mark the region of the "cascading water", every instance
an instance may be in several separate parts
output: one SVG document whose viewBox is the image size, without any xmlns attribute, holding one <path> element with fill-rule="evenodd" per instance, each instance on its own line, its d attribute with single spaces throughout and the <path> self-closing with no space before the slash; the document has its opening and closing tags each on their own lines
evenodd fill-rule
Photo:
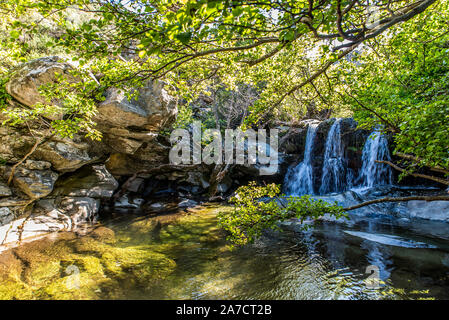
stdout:
<svg viewBox="0 0 449 320">
<path fill-rule="evenodd" d="M 362 156 L 362 167 L 360 173 L 359 179 L 361 187 L 372 187 L 378 185 L 392 184 L 392 173 L 391 169 L 388 165 L 376 162 L 376 160 L 381 160 L 390 161 L 391 159 L 387 141 L 383 134 L 377 131 L 375 131 L 370 134 L 365 143 Z"/>
<path fill-rule="evenodd" d="M 295 195 L 313 194 L 313 171 L 311 163 L 311 155 L 313 148 L 313 142 L 316 135 L 317 124 L 310 124 L 307 131 L 306 143 L 305 148 L 303 161 L 296 166 L 289 168 L 288 172 L 285 178 L 286 194 Z"/>
<path fill-rule="evenodd" d="M 333 192 L 343 191 L 345 189 L 346 177 L 346 164 L 343 147 L 341 141 L 341 119 L 339 118 L 334 122 L 329 131 L 326 142 L 325 149 L 321 185 L 319 191 L 320 194 L 325 194 Z"/>
</svg>

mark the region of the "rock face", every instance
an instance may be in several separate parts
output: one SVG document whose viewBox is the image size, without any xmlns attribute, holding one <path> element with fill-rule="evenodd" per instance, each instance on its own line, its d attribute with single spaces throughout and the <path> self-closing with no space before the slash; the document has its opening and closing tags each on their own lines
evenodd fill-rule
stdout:
<svg viewBox="0 0 449 320">
<path fill-rule="evenodd" d="M 27 106 L 32 106 L 38 103 L 46 103 L 45 99 L 39 94 L 38 89 L 41 85 L 43 85 L 55 82 L 57 73 L 66 77 L 71 80 L 75 79 L 68 73 L 72 68 L 68 63 L 62 62 L 61 58 L 54 56 L 32 60 L 19 66 L 13 71 L 11 76 L 5 87 L 8 93 L 18 101 Z"/>
<path fill-rule="evenodd" d="M 133 99 L 127 99 L 123 93 L 114 88 L 107 89 L 105 101 L 98 105 L 97 129 L 103 133 L 102 142 L 93 142 L 79 135 L 71 139 L 62 139 L 56 136 L 41 144 L 15 172 L 12 187 L 7 186 L 3 180 L 8 178 L 8 171 L 30 151 L 39 135 L 32 136 L 28 128 L 20 125 L 13 128 L 5 126 L 0 126 L 0 159 L 5 166 L 0 166 L 0 196 L 2 203 L 0 215 L 0 224 L 12 223 L 16 226 L 21 224 L 21 216 L 11 223 L 16 207 L 28 202 L 29 198 L 36 200 L 33 209 L 33 219 L 27 221 L 25 234 L 35 235 L 37 229 L 44 233 L 76 225 L 84 220 L 92 220 L 98 212 L 101 200 L 110 199 L 119 185 L 113 175 L 126 177 L 140 171 L 162 165 L 168 165 L 165 169 L 155 172 L 161 179 L 177 180 L 188 179 L 188 170 L 180 169 L 170 170 L 168 163 L 168 155 L 170 148 L 167 138 L 159 135 L 160 130 L 169 128 L 175 119 L 177 112 L 177 104 L 174 98 L 167 93 L 162 82 L 156 81 L 149 81 L 132 93 L 137 93 Z M 69 74 L 73 67 L 56 57 L 48 57 L 30 61 L 16 68 L 6 86 L 6 90 L 15 99 L 10 103 L 15 107 L 25 106 L 31 108 L 38 103 L 51 103 L 58 106 L 58 101 L 47 101 L 39 92 L 40 86 L 56 82 L 58 73 L 70 81 L 79 81 Z M 143 178 L 138 178 L 128 191 L 136 193 L 144 191 L 147 183 Z M 140 207 L 143 201 L 134 201 L 123 201 L 124 205 L 132 202 L 133 207 Z M 0 113 L 0 121 L 5 120 L 5 116 Z M 94 165 L 106 161 L 107 169 L 105 165 Z"/>
<path fill-rule="evenodd" d="M 165 90 L 162 82 L 156 81 L 149 81 L 141 88 L 137 90 L 137 98 L 130 100 L 126 97 L 125 93 L 115 88 L 108 89 L 106 93 L 106 99 L 98 107 L 98 122 L 108 124 L 117 127 L 136 127 L 152 131 L 157 131 L 171 124 L 175 119 L 177 113 L 177 109 L 175 101 Z"/>
<path fill-rule="evenodd" d="M 170 143 L 165 135 L 160 134 L 161 130 L 169 129 L 177 114 L 177 102 L 164 88 L 164 83 L 159 81 L 148 81 L 143 87 L 135 89 L 136 97 L 129 100 L 124 93 L 115 88 L 108 89 L 105 93 L 105 100 L 99 104 L 96 118 L 97 128 L 104 135 L 100 143 L 87 140 L 80 135 L 70 139 L 52 138 L 40 145 L 24 164 L 17 168 L 12 185 L 8 186 L 4 183 L 8 170 L 28 153 L 38 139 L 31 135 L 27 127 L 0 127 L 0 160 L 7 166 L 0 166 L 0 175 L 4 178 L 0 183 L 0 224 L 10 223 L 19 227 L 24 217 L 15 217 L 17 206 L 34 199 L 33 218 L 26 222 L 25 234 L 32 235 L 63 229 L 70 229 L 86 220 L 94 220 L 100 208 L 100 203 L 106 204 L 119 188 L 119 182 L 125 185 L 132 175 L 135 179 L 127 185 L 127 193 L 117 192 L 115 209 L 128 210 L 148 209 L 154 211 L 168 210 L 163 199 L 170 197 L 182 198 L 179 207 L 189 207 L 195 204 L 190 198 L 200 201 L 207 195 L 207 190 L 214 182 L 211 178 L 215 165 L 204 165 L 176 166 L 169 164 Z M 217 187 L 219 198 L 229 195 L 238 186 L 253 180 L 282 183 L 287 166 L 299 163 L 303 158 L 308 127 L 317 120 L 308 120 L 291 127 L 280 125 L 279 163 L 272 175 L 263 175 L 261 164 L 233 166 Z M 38 92 L 39 86 L 56 81 L 55 71 L 70 78 L 69 72 L 72 68 L 69 64 L 59 61 L 56 56 L 31 61 L 17 68 L 6 86 L 9 93 L 20 103 L 30 107 L 45 100 Z M 341 122 L 341 142 L 348 160 L 347 167 L 357 173 L 361 164 L 361 155 L 368 132 L 357 130 L 355 120 L 344 118 Z M 311 156 L 314 184 L 319 187 L 321 180 L 325 145 L 328 133 L 335 119 L 330 119 L 318 123 Z M 0 234 L 7 231 L 9 227 L 0 225 Z M 421 208 L 422 204 L 415 204 L 416 208 Z M 418 209 L 412 209 L 419 216 Z"/>
</svg>

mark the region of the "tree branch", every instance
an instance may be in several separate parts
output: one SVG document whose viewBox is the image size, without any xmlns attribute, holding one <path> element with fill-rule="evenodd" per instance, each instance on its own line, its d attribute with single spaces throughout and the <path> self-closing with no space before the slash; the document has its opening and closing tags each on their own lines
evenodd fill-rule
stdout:
<svg viewBox="0 0 449 320">
<path fill-rule="evenodd" d="M 400 152 L 395 152 L 397 153 L 393 154 L 404 159 L 419 163 L 420 164 L 421 164 L 423 160 L 421 158 L 411 155 Z M 427 167 L 431 170 L 435 172 L 437 172 L 445 174 L 449 174 L 449 170 L 443 168 L 439 166 L 432 167 L 428 166 L 425 167 Z"/>
<path fill-rule="evenodd" d="M 445 185 L 449 186 L 449 180 L 447 180 L 436 177 L 423 174 L 408 172 L 404 169 L 389 161 L 377 160 L 376 161 L 377 163 L 381 163 L 386 164 L 401 172 L 405 172 L 412 176 L 421 178 L 434 181 Z"/>
<path fill-rule="evenodd" d="M 449 196 L 410 196 L 408 197 L 387 197 L 368 201 L 352 206 L 344 208 L 345 211 L 348 211 L 360 208 L 368 205 L 387 202 L 402 202 L 415 200 L 430 201 L 449 201 Z"/>
</svg>

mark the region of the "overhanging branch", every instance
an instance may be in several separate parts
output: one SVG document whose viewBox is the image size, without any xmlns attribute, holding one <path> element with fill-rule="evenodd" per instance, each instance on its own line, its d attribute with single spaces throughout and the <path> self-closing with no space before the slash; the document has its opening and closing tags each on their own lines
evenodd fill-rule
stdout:
<svg viewBox="0 0 449 320">
<path fill-rule="evenodd" d="M 418 173 L 408 172 L 404 169 L 398 166 L 390 161 L 376 160 L 377 163 L 381 163 L 386 164 L 392 167 L 396 170 L 402 172 L 406 172 L 410 175 L 412 176 L 421 178 L 434 181 L 445 185 L 448 186 L 449 186 L 449 180 L 447 180 L 440 178 L 423 174 Z"/>
<path fill-rule="evenodd" d="M 364 202 L 361 203 L 356 205 L 344 208 L 345 211 L 348 211 L 356 209 L 373 204 L 389 202 L 402 202 L 415 200 L 430 201 L 449 201 L 449 196 L 445 196 L 441 195 L 443 196 L 420 196 L 398 197 L 386 197 L 378 199 L 376 199 Z"/>
</svg>

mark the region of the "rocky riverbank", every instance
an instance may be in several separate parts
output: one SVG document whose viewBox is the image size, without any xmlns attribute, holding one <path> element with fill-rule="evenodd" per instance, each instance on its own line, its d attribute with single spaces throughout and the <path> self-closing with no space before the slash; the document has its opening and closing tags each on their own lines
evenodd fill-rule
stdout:
<svg viewBox="0 0 449 320">
<path fill-rule="evenodd" d="M 280 166 L 277 172 L 270 176 L 259 176 L 258 165 L 235 165 L 218 184 L 214 199 L 209 198 L 208 190 L 213 183 L 214 165 L 171 165 L 168 158 L 170 145 L 167 135 L 160 132 L 170 130 L 178 111 L 176 99 L 168 94 L 162 82 L 153 81 L 138 89 L 139 96 L 129 101 L 120 90 L 113 88 L 106 90 L 104 101 L 98 104 L 96 117 L 97 127 L 104 137 L 101 141 L 94 141 L 75 134 L 74 139 L 51 137 L 37 144 L 45 136 L 37 125 L 1 126 L 0 132 L 0 244 L 14 244 L 20 239 L 29 239 L 59 230 L 74 230 L 83 222 L 95 220 L 101 210 L 120 212 L 136 211 L 157 212 L 164 211 L 174 203 L 181 208 L 188 208 L 209 200 L 224 200 L 239 186 L 253 180 L 282 183 L 288 168 L 302 162 L 308 125 L 315 123 L 317 127 L 312 153 L 313 183 L 316 192 L 321 182 L 327 135 L 336 119 L 330 119 L 320 122 L 313 120 L 303 121 L 293 126 L 277 126 L 279 137 Z M 11 106 L 18 106 L 27 109 L 44 100 L 38 91 L 39 86 L 55 82 L 55 72 L 66 75 L 72 66 L 56 57 L 47 57 L 28 62 L 14 69 L 5 88 L 12 97 Z M 352 118 L 340 120 L 341 142 L 347 170 L 357 177 L 362 165 L 362 150 L 370 132 L 357 129 L 357 124 Z M 201 110 L 207 109 L 211 101 L 201 101 Z M 25 158 L 26 160 L 13 170 L 15 164 Z M 35 150 L 27 156 L 35 145 Z"/>
</svg>

